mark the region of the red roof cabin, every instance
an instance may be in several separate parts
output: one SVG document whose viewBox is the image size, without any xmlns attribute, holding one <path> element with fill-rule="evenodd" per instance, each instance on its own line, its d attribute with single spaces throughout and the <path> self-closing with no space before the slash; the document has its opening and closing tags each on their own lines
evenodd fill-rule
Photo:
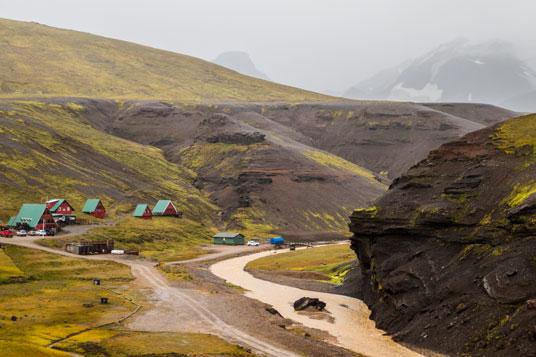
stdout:
<svg viewBox="0 0 536 357">
<path fill-rule="evenodd" d="M 88 199 L 85 204 L 82 210 L 83 213 L 86 213 L 98 218 L 102 219 L 105 215 L 106 211 L 100 199 Z"/>
<path fill-rule="evenodd" d="M 133 214 L 133 217 L 145 219 L 152 219 L 152 213 L 147 204 L 138 204 Z"/>
<path fill-rule="evenodd" d="M 178 216 L 178 212 L 173 203 L 169 200 L 159 200 L 152 211 L 152 215 L 155 216 Z"/>
</svg>

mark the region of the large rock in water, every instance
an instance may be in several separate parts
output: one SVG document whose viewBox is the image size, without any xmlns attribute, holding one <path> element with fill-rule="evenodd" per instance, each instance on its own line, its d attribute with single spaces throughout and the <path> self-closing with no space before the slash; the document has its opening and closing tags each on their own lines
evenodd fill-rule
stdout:
<svg viewBox="0 0 536 357">
<path fill-rule="evenodd" d="M 536 260 L 536 114 L 515 119 L 467 135 L 460 139 L 442 146 L 393 182 L 388 192 L 371 207 L 354 211 L 351 217 L 352 247 L 357 253 L 362 268 L 364 299 L 371 309 L 378 327 L 392 333 L 397 340 L 449 354 L 518 356 L 536 354 Z"/>
</svg>

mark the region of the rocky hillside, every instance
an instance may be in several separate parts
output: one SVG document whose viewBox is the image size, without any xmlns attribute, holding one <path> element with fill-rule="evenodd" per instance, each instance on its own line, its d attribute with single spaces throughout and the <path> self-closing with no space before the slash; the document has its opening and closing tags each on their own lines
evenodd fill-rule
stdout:
<svg viewBox="0 0 536 357">
<path fill-rule="evenodd" d="M 186 102 L 219 101 L 237 101 L 248 102 L 283 101 L 288 102 L 333 100 L 334 98 L 246 76 L 215 64 L 192 57 L 123 41 L 115 40 L 80 32 L 55 28 L 37 24 L 0 19 L 0 91 L 0 96 L 5 97 L 37 96 L 42 97 L 63 96 L 171 100 Z"/>
<path fill-rule="evenodd" d="M 347 217 L 355 206 L 364 205 L 383 194 L 391 177 L 425 157 L 428 151 L 444 142 L 458 137 L 487 123 L 477 118 L 484 117 L 492 123 L 511 117 L 513 113 L 495 107 L 468 105 L 464 106 L 450 105 L 433 108 L 417 104 L 375 103 L 265 104 L 210 104 L 188 105 L 152 101 L 56 98 L 44 100 L 5 100 L 0 102 L 2 127 L 0 146 L 3 153 L 0 176 L 4 185 L 0 212 L 4 220 L 24 202 L 39 201 L 49 197 L 64 197 L 77 206 L 86 198 L 96 196 L 103 197 L 107 206 L 119 211 L 127 211 L 138 202 L 152 203 L 163 196 L 173 199 L 188 217 L 222 229 L 243 229 L 254 234 L 337 231 L 345 231 Z"/>
<path fill-rule="evenodd" d="M 372 308 L 372 317 L 379 327 L 392 333 L 397 340 L 451 354 L 485 356 L 510 356 L 533 355 L 536 350 L 536 228 L 536 115 L 518 118 L 472 133 L 432 151 L 428 157 L 395 180 L 387 193 L 368 208 L 356 210 L 351 216 L 352 246 L 361 261 L 365 302 Z"/>
</svg>

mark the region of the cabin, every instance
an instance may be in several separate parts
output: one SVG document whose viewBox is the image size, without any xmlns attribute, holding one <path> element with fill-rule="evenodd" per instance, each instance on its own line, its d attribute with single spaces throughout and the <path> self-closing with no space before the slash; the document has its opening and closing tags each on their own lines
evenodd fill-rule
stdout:
<svg viewBox="0 0 536 357">
<path fill-rule="evenodd" d="M 14 224 L 16 216 L 12 216 L 12 218 L 11 216 L 7 224 L 7 227 L 10 228 L 15 226 Z"/>
<path fill-rule="evenodd" d="M 239 245 L 244 245 L 244 235 L 243 235 L 239 233 L 217 233 L 217 234 L 213 236 L 214 242 L 214 244 Z"/>
<path fill-rule="evenodd" d="M 152 219 L 152 213 L 147 204 L 138 204 L 133 214 L 133 218 L 134 217 L 145 219 Z"/>
<path fill-rule="evenodd" d="M 51 212 L 57 224 L 59 222 L 66 224 L 74 224 L 76 221 L 76 215 L 72 214 L 74 210 L 72 206 L 64 199 L 53 199 L 45 202 L 45 203 Z"/>
<path fill-rule="evenodd" d="M 86 213 L 98 218 L 102 219 L 105 215 L 106 211 L 100 199 L 88 199 L 85 204 L 82 210 L 83 213 Z"/>
<path fill-rule="evenodd" d="M 35 229 L 56 230 L 58 226 L 54 220 L 52 215 L 46 204 L 23 204 L 16 217 L 13 223 L 14 226 L 19 226 L 27 225 L 31 229 Z"/>
<path fill-rule="evenodd" d="M 155 216 L 179 216 L 178 212 L 176 208 L 173 203 L 169 200 L 159 200 L 155 206 L 152 211 L 152 215 Z"/>
</svg>

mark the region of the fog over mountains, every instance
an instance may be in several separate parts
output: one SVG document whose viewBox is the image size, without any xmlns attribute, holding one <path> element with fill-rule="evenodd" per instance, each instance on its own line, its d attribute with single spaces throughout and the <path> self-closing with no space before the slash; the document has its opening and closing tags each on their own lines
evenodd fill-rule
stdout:
<svg viewBox="0 0 536 357">
<path fill-rule="evenodd" d="M 240 51 L 227 51 L 229 52 L 224 52 L 217 56 L 212 62 L 219 65 L 223 66 L 236 71 L 242 74 L 257 78 L 266 80 L 271 81 L 271 79 L 265 74 L 257 69 L 255 65 L 251 59 L 248 53 Z"/>
<path fill-rule="evenodd" d="M 536 61 L 524 61 L 518 57 L 512 45 L 501 41 L 473 44 L 465 40 L 458 40 L 442 45 L 418 58 L 384 70 L 348 89 L 343 95 L 348 98 L 424 102 L 477 102 L 495 104 L 519 111 L 536 111 L 536 72 L 531 65 Z"/>
</svg>

